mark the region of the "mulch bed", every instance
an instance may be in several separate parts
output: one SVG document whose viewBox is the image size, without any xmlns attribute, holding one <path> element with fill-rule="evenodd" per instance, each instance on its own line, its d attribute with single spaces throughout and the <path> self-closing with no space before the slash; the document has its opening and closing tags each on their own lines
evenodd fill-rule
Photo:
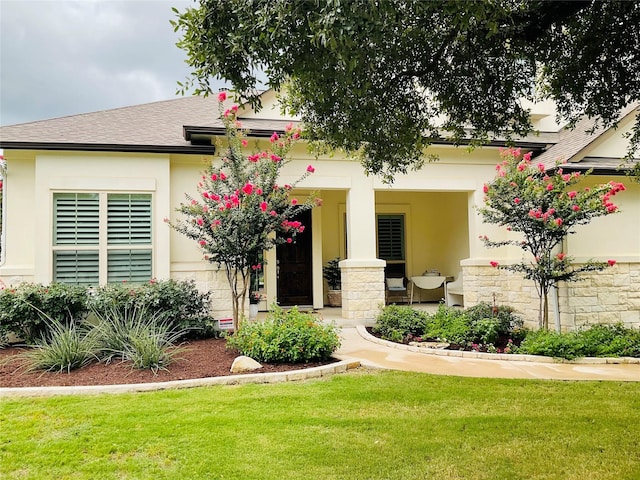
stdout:
<svg viewBox="0 0 640 480">
<path fill-rule="evenodd" d="M 78 386 L 91 385 L 109 385 L 160 382 L 231 375 L 230 370 L 233 361 L 239 354 L 237 350 L 227 350 L 225 339 L 200 339 L 184 343 L 185 350 L 178 355 L 178 360 L 168 366 L 168 370 L 160 370 L 155 375 L 152 371 L 136 369 L 128 362 L 115 361 L 109 364 L 95 362 L 87 366 L 70 372 L 27 372 L 25 362 L 20 355 L 26 351 L 26 347 L 16 347 L 0 348 L 0 387 Z M 262 364 L 263 368 L 247 373 L 257 373 L 280 372 L 314 367 L 333 363 L 338 360 L 331 359 L 325 362 L 315 362 L 303 364 Z"/>
</svg>

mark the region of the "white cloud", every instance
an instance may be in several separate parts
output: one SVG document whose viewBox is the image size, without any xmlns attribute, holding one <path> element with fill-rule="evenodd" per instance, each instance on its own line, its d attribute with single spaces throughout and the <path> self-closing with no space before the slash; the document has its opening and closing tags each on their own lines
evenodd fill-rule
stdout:
<svg viewBox="0 0 640 480">
<path fill-rule="evenodd" d="M 174 45 L 179 38 L 168 21 L 175 17 L 171 7 L 183 10 L 194 3 L 187 0 L 0 0 L 0 123 L 4 125 L 107 109 L 171 98 L 175 96 L 177 82 L 189 75 L 188 67 L 184 62 L 185 54 Z"/>
</svg>

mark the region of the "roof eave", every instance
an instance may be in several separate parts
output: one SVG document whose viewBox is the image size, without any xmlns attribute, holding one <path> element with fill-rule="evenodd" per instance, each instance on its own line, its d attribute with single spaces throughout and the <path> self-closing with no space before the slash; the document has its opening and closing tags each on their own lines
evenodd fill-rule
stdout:
<svg viewBox="0 0 640 480">
<path fill-rule="evenodd" d="M 11 150 L 37 150 L 60 151 L 120 152 L 133 153 L 153 153 L 176 154 L 215 154 L 215 145 L 144 145 L 122 144 L 74 143 L 38 142 L 0 141 L 0 148 Z"/>
<path fill-rule="evenodd" d="M 224 127 L 183 126 L 183 132 L 185 140 L 190 141 L 197 136 L 222 136 L 227 133 Z M 533 151 L 539 153 L 548 148 L 549 142 L 536 142 L 527 140 L 512 142 L 517 147 Z M 252 137 L 265 138 L 271 137 L 273 133 L 284 134 L 286 130 L 280 129 L 248 129 L 248 136 Z M 469 145 L 474 141 L 471 138 L 458 142 L 444 138 L 435 138 L 428 141 L 434 145 Z M 492 140 L 483 144 L 483 146 L 494 147 L 505 147 L 509 145 L 505 140 Z"/>
</svg>

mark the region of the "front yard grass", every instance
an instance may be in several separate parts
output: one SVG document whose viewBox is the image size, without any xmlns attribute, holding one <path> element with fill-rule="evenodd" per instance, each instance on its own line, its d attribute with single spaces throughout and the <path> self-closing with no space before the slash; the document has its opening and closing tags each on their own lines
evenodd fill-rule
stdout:
<svg viewBox="0 0 640 480">
<path fill-rule="evenodd" d="M 135 394 L 62 397 L 43 399 L 1 399 L 0 404 L 0 479 L 288 479 L 581 479 L 639 479 L 640 471 L 640 383 L 572 382 L 462 378 L 402 372 L 358 371 L 321 380 L 273 385 L 225 386 Z"/>
</svg>

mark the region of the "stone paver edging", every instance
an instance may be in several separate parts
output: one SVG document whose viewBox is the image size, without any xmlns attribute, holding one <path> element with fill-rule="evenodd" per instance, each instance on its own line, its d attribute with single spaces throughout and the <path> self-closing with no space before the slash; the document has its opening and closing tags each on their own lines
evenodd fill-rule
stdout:
<svg viewBox="0 0 640 480">
<path fill-rule="evenodd" d="M 636 364 L 640 365 L 640 358 L 628 357 L 588 357 L 572 360 L 556 359 L 552 357 L 536 355 L 520 354 L 499 354 L 453 350 L 433 349 L 397 343 L 381 339 L 370 334 L 364 325 L 357 325 L 356 329 L 360 336 L 366 340 L 389 348 L 404 350 L 427 355 L 432 355 L 450 357 L 457 357 L 471 359 L 496 360 L 519 361 L 542 363 L 596 364 Z"/>
<path fill-rule="evenodd" d="M 114 394 L 188 388 L 213 385 L 236 385 L 252 383 L 278 383 L 290 381 L 298 381 L 322 377 L 345 372 L 360 366 L 360 362 L 343 360 L 327 365 L 305 369 L 282 372 L 247 374 L 163 382 L 132 384 L 84 386 L 23 387 L 19 388 L 0 388 L 0 398 L 7 397 L 41 397 L 63 395 L 85 395 L 109 393 Z"/>
</svg>

